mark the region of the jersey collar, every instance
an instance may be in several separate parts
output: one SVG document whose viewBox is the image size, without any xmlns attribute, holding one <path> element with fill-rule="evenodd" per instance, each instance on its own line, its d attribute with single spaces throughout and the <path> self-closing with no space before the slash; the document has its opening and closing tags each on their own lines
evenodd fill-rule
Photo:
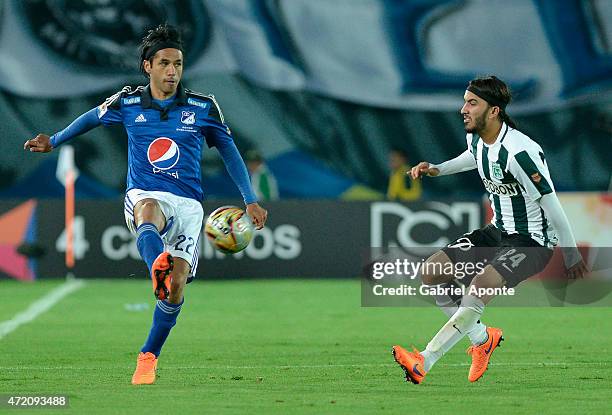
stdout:
<svg viewBox="0 0 612 415">
<path fill-rule="evenodd" d="M 496 139 L 492 144 L 488 144 L 483 141 L 482 138 L 483 137 L 479 137 L 480 140 L 482 140 L 484 146 L 488 147 L 492 147 L 498 144 L 503 142 L 506 136 L 509 129 L 509 126 L 504 122 L 502 122 L 501 128 Z"/>
<path fill-rule="evenodd" d="M 141 95 L 141 106 L 145 109 L 152 108 L 152 104 L 153 102 L 149 83 L 144 89 Z M 180 81 L 177 87 L 177 91 L 174 105 L 186 105 L 186 94 L 181 82 Z"/>
</svg>

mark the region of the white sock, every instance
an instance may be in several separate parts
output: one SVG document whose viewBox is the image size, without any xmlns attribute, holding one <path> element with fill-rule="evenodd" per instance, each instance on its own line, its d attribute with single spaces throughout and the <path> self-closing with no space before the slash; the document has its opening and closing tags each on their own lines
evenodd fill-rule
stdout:
<svg viewBox="0 0 612 415">
<path fill-rule="evenodd" d="M 487 327 L 479 319 L 475 325 L 473 329 L 468 332 L 467 335 L 471 343 L 476 346 L 484 344 L 488 338 Z"/>
<path fill-rule="evenodd" d="M 436 305 L 450 318 L 454 315 L 459 308 L 454 300 L 450 296 L 446 295 L 433 295 L 436 301 Z M 474 345 L 480 345 L 486 342 L 488 335 L 486 330 L 487 328 L 479 319 L 473 329 L 467 332 L 466 334 L 470 341 Z"/>
<path fill-rule="evenodd" d="M 462 299 L 462 304 L 449 320 L 432 339 L 428 344 L 425 350 L 421 353 L 424 357 L 424 370 L 429 371 L 437 361 L 469 332 L 475 329 L 475 327 L 484 309 L 484 303 L 477 297 L 470 295 L 465 295 Z"/>
<path fill-rule="evenodd" d="M 424 358 L 424 369 L 428 372 L 434 365 L 447 351 L 440 348 L 436 350 L 431 349 L 428 344 L 425 350 L 420 353 Z M 461 333 L 457 332 L 452 334 L 448 339 L 448 343 L 452 345 L 450 347 L 460 341 L 465 335 Z"/>
</svg>

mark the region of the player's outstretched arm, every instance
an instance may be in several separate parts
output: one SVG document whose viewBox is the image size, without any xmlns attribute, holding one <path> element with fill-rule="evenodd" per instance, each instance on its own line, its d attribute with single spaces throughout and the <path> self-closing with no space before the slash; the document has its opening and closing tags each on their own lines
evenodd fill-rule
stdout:
<svg viewBox="0 0 612 415">
<path fill-rule="evenodd" d="M 424 161 L 419 163 L 415 166 L 408 172 L 413 180 L 416 180 L 423 176 L 429 176 L 436 177 L 439 173 L 439 169 L 429 167 L 432 165 L 428 162 Z"/>
<path fill-rule="evenodd" d="M 453 174 L 467 171 L 475 169 L 477 167 L 475 159 L 468 149 L 458 156 L 452 159 L 437 165 L 425 161 L 421 162 L 411 169 L 411 171 L 407 173 L 415 180 L 423 176 L 431 176 L 433 177 Z"/>
<path fill-rule="evenodd" d="M 49 152 L 61 144 L 102 124 L 97 113 L 98 108 L 93 108 L 76 119 L 67 127 L 63 130 L 55 134 L 51 137 L 45 134 L 39 134 L 34 138 L 25 142 L 24 149 L 33 152 Z"/>
<path fill-rule="evenodd" d="M 45 134 L 39 133 L 35 138 L 28 140 L 24 143 L 24 150 L 28 150 L 32 152 L 37 152 L 46 153 L 52 151 L 53 147 L 50 140 L 50 136 Z"/>
</svg>

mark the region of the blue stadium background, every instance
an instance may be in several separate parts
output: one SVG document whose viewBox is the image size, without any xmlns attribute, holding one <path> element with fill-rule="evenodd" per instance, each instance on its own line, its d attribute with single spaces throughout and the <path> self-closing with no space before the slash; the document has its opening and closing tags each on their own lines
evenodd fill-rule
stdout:
<svg viewBox="0 0 612 415">
<path fill-rule="evenodd" d="M 282 198 L 334 198 L 361 193 L 351 191 L 357 184 L 383 194 L 386 186 L 388 148 L 403 147 L 413 164 L 421 160 L 442 161 L 463 151 L 465 140 L 458 112 L 466 82 L 474 76 L 493 73 L 510 82 L 517 99 L 508 109 L 523 130 L 544 146 L 557 187 L 562 190 L 606 191 L 610 184 L 612 121 L 612 4 L 606 1 L 566 0 L 469 1 L 465 0 L 334 0 L 228 0 L 68 2 L 5 0 L 0 6 L 0 121 L 3 133 L 0 157 L 0 195 L 4 197 L 61 197 L 62 188 L 53 180 L 56 156 L 34 157 L 19 151 L 24 140 L 38 132 L 55 132 L 126 84 L 137 85 L 146 81 L 137 72 L 137 45 L 143 32 L 164 20 L 182 27 L 188 44 L 185 86 L 216 95 L 241 149 L 259 147 L 277 177 Z M 122 130 L 99 128 L 74 142 L 82 175 L 77 188 L 81 197 L 119 196 L 124 188 L 127 144 Z M 204 155 L 205 187 L 210 198 L 237 196 L 214 150 Z M 426 183 L 425 196 L 481 194 L 481 186 L 471 173 Z"/>
</svg>

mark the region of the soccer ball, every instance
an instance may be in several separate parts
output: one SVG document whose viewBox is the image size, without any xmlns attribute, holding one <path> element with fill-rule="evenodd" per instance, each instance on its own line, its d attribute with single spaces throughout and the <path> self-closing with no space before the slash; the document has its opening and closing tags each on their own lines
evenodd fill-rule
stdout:
<svg viewBox="0 0 612 415">
<path fill-rule="evenodd" d="M 230 254 L 236 253 L 246 248 L 253 237 L 254 228 L 251 220 L 241 208 L 234 206 L 222 206 L 211 213 L 208 217 L 205 224 L 205 232 L 207 237 L 213 246 L 222 252 Z"/>
</svg>

